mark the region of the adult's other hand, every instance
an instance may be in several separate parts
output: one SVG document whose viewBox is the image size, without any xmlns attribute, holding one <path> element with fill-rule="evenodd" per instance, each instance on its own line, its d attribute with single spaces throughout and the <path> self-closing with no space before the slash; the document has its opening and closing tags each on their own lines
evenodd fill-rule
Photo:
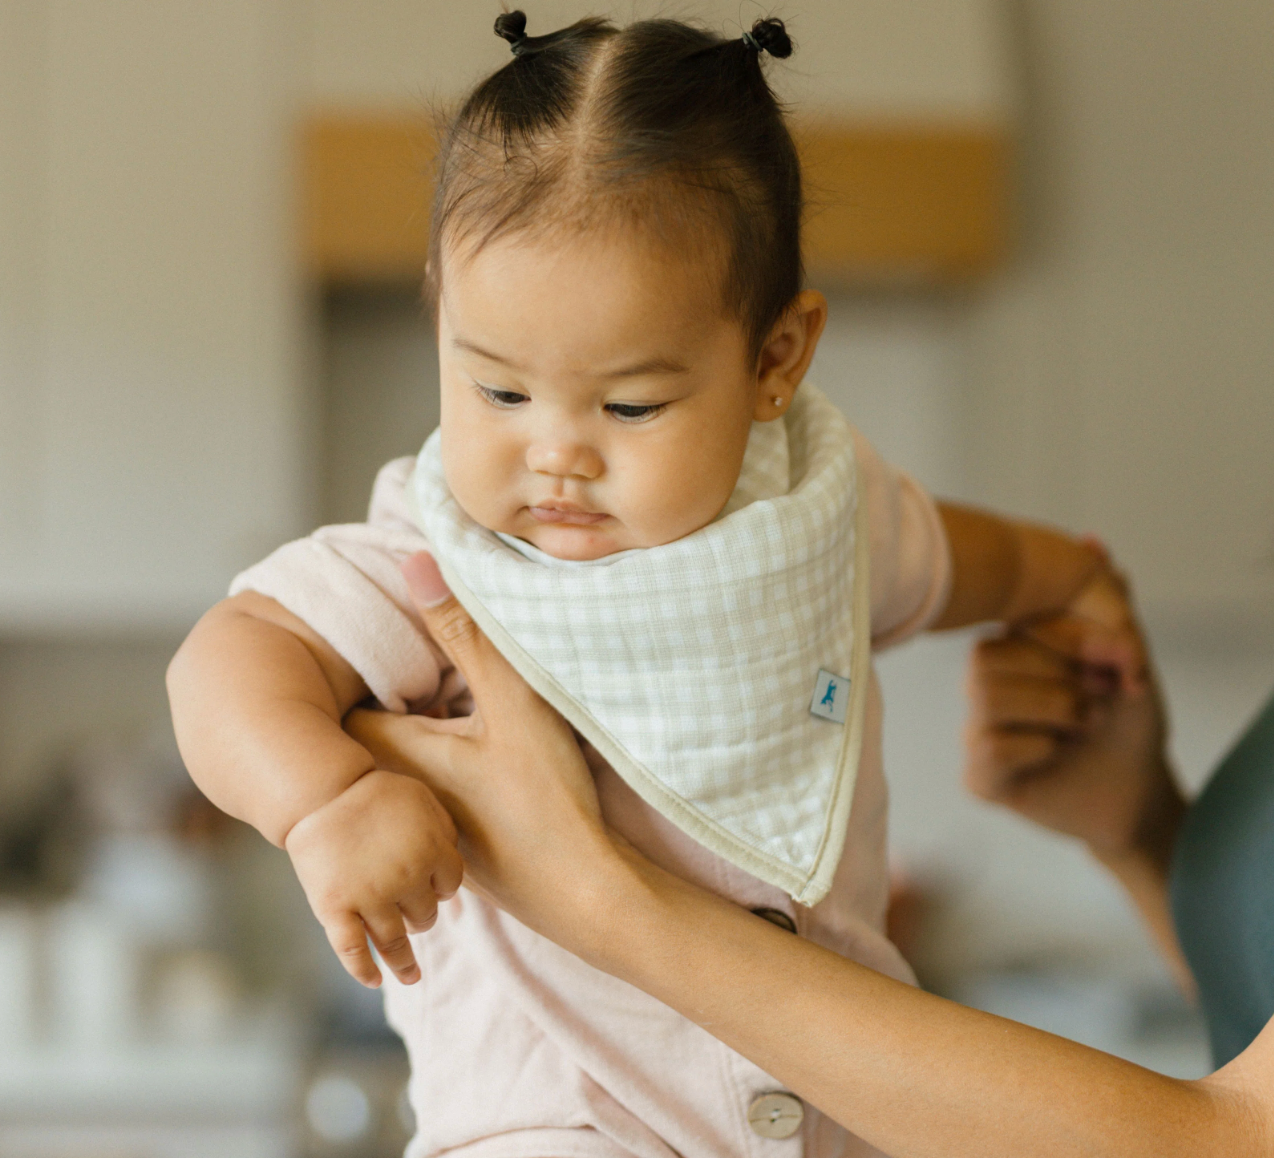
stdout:
<svg viewBox="0 0 1274 1158">
<path fill-rule="evenodd" d="M 1147 658 L 1144 679 L 1134 683 L 1112 676 L 1109 668 L 1078 656 L 1075 641 L 1084 633 L 1065 616 L 1033 627 L 1029 636 L 1019 632 L 983 641 L 973 650 L 968 679 L 970 714 L 966 732 L 965 784 L 974 795 L 1005 806 L 1046 828 L 1079 838 L 1121 881 L 1134 899 L 1183 990 L 1191 993 L 1194 983 L 1179 948 L 1169 908 L 1168 878 L 1177 835 L 1187 806 L 1166 759 L 1166 720 L 1161 694 Z"/>
<path fill-rule="evenodd" d="M 1165 759 L 1166 728 L 1162 701 L 1155 683 L 1135 693 L 1110 684 L 1101 673 L 1034 638 L 1013 634 L 980 642 L 972 654 L 968 683 L 970 714 L 966 735 L 965 785 L 978 797 L 1009 807 L 1038 824 L 1084 840 L 1100 858 L 1117 856 L 1154 841 L 1154 820 L 1169 799 L 1179 798 Z"/>
</svg>

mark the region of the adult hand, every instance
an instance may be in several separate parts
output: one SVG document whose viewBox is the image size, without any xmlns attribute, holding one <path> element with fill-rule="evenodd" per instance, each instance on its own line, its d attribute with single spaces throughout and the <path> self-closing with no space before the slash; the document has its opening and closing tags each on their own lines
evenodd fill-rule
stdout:
<svg viewBox="0 0 1274 1158">
<path fill-rule="evenodd" d="M 1107 859 L 1139 850 L 1163 851 L 1165 816 L 1180 814 L 1180 798 L 1165 759 L 1166 723 L 1162 700 L 1146 655 L 1144 639 L 1129 608 L 1127 622 L 1109 648 L 1102 649 L 1104 626 L 1095 619 L 1070 613 L 981 643 L 973 651 L 968 682 L 971 711 L 966 734 L 966 786 L 978 797 L 1005 805 L 1042 826 L 1083 839 L 1100 858 Z M 1134 633 L 1140 678 L 1131 681 L 1125 672 L 1116 672 L 1104 652 L 1128 653 L 1127 631 Z"/>
<path fill-rule="evenodd" d="M 359 709 L 345 719 L 346 730 L 372 753 L 379 767 L 424 780 L 453 818 L 459 831 L 466 886 L 475 886 L 531 927 L 562 918 L 565 909 L 551 902 L 597 880 L 605 863 L 616 855 L 602 822 L 593 780 L 571 729 L 564 719 L 538 696 L 486 638 L 446 586 L 433 558 L 423 551 L 407 559 L 402 569 L 427 629 L 468 681 L 476 706 L 471 716 L 442 720 Z"/>
<path fill-rule="evenodd" d="M 1089 539 L 1088 543 L 1100 556 L 1100 566 L 1079 591 L 1062 613 L 1022 625 L 1028 634 L 1083 665 L 1090 677 L 1101 676 L 1108 685 L 1104 690 L 1117 690 L 1135 695 L 1151 690 L 1150 662 L 1145 640 L 1133 608 L 1127 581 L 1114 567 L 1104 547 L 1098 540 Z"/>
<path fill-rule="evenodd" d="M 1106 661 L 1099 629 L 1068 614 L 1021 631 L 981 642 L 973 652 L 968 683 L 972 711 L 966 733 L 966 785 L 976 796 L 1007 806 L 1040 825 L 1085 841 L 1092 853 L 1116 875 L 1139 910 L 1184 993 L 1192 995 L 1195 984 L 1176 937 L 1167 891 L 1173 849 L 1187 806 L 1165 760 L 1166 724 L 1161 696 L 1147 657 L 1137 666 L 1141 677 L 1132 681 Z M 1130 612 L 1128 621 L 1137 631 L 1137 652 L 1146 657 L 1144 641 Z M 1110 655 L 1127 655 L 1126 638 L 1107 649 Z"/>
</svg>

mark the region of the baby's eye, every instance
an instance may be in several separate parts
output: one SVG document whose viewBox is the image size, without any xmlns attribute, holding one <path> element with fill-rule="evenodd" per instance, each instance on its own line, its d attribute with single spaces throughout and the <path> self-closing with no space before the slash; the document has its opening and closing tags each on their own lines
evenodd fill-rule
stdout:
<svg viewBox="0 0 1274 1158">
<path fill-rule="evenodd" d="M 667 404 L 634 404 L 612 403 L 606 405 L 605 409 L 621 421 L 635 423 L 646 421 L 654 417 L 664 409 Z"/>
<path fill-rule="evenodd" d="M 521 393 L 493 388 L 476 384 L 478 391 L 490 403 L 501 408 L 513 408 L 524 402 L 529 401 L 529 397 Z"/>
</svg>

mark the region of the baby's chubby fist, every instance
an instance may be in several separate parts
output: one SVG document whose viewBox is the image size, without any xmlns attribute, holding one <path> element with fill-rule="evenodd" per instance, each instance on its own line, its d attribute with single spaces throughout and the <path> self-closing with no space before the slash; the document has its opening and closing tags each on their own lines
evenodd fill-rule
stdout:
<svg viewBox="0 0 1274 1158">
<path fill-rule="evenodd" d="M 437 919 L 437 903 L 455 894 L 464 875 L 454 823 L 428 787 L 417 779 L 381 770 L 372 770 L 335 798 L 302 820 L 290 831 L 284 844 L 311 906 L 344 968 L 364 986 L 378 987 L 383 979 L 368 947 L 368 937 L 400 982 L 411 985 L 421 977 L 408 934 L 428 930 Z"/>
</svg>

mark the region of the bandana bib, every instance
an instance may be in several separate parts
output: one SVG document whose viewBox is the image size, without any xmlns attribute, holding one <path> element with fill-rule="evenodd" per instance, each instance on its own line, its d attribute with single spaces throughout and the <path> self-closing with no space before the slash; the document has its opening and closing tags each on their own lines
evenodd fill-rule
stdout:
<svg viewBox="0 0 1274 1158">
<path fill-rule="evenodd" d="M 645 801 L 706 848 L 809 906 L 826 896 L 841 854 L 857 772 L 869 672 L 870 635 L 865 516 L 858 494 L 852 435 L 847 421 L 824 396 L 805 384 L 784 419 L 754 424 L 738 485 L 721 516 L 702 529 L 667 545 L 618 553 L 589 563 L 562 561 L 478 525 L 456 504 L 443 475 L 438 431 L 428 439 L 418 459 L 412 489 L 418 521 L 454 594 L 519 673 L 583 735 Z"/>
</svg>

